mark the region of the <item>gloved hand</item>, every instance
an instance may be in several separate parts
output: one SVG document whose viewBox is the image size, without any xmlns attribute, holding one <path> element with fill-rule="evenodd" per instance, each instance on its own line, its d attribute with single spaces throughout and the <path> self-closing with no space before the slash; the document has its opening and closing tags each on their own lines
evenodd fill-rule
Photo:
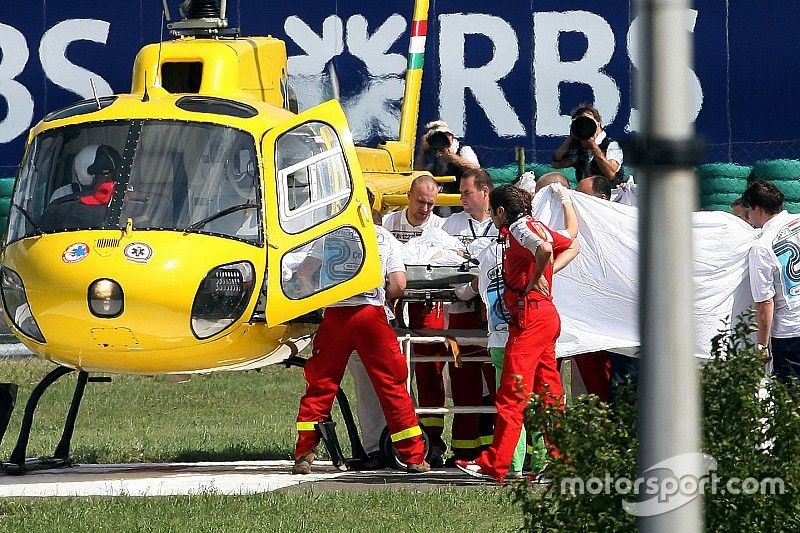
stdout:
<svg viewBox="0 0 800 533">
<path fill-rule="evenodd" d="M 554 194 L 558 197 L 563 205 L 567 204 L 572 202 L 569 190 L 560 183 L 556 182 L 551 185 L 552 190 Z"/>
<path fill-rule="evenodd" d="M 466 301 L 472 300 L 476 295 L 477 297 L 477 293 L 472 287 L 471 282 L 461 284 L 457 285 L 453 285 L 455 292 L 456 296 L 461 300 Z"/>
<path fill-rule="evenodd" d="M 757 344 L 755 354 L 759 361 L 766 365 L 770 361 L 771 357 L 771 351 L 769 345 Z"/>
</svg>

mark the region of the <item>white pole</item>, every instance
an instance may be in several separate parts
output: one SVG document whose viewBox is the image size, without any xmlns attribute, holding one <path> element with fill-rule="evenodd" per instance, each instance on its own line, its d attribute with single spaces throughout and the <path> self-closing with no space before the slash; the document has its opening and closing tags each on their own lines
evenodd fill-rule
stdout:
<svg viewBox="0 0 800 533">
<path fill-rule="evenodd" d="M 690 112 L 688 75 L 692 64 L 693 47 L 684 20 L 689 15 L 690 0 L 639 0 L 639 16 L 641 21 L 640 54 L 644 61 L 637 88 L 642 121 L 640 138 L 633 155 L 640 190 L 639 221 L 640 328 L 642 344 L 638 389 L 640 438 L 638 462 L 639 476 L 659 478 L 659 487 L 666 478 L 678 479 L 687 472 L 699 476 L 703 474 L 700 451 L 700 396 L 697 365 L 694 356 L 694 294 L 692 252 L 691 214 L 695 207 L 696 187 L 694 168 L 697 152 Z M 674 510 L 675 495 L 660 505 L 652 516 L 638 515 L 639 530 L 645 532 L 699 532 L 703 530 L 702 494 Z M 651 470 L 651 466 L 668 459 L 675 470 Z M 666 495 L 639 495 L 639 502 Z"/>
</svg>

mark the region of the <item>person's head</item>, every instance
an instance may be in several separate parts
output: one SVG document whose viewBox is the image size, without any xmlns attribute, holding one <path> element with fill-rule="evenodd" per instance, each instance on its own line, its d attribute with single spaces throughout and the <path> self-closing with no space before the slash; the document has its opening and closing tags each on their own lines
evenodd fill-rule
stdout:
<svg viewBox="0 0 800 533">
<path fill-rule="evenodd" d="M 491 177 L 486 170 L 480 168 L 476 169 L 468 169 L 462 175 L 459 182 L 460 200 L 465 212 L 476 218 L 482 219 L 488 211 L 489 207 L 489 195 L 493 187 Z"/>
<path fill-rule="evenodd" d="M 413 180 L 407 195 L 409 200 L 409 206 L 407 212 L 407 216 L 408 220 L 412 225 L 417 226 L 424 224 L 430 217 L 438 195 L 438 183 L 429 175 L 425 174 L 419 176 Z"/>
<path fill-rule="evenodd" d="M 447 124 L 441 120 L 437 120 L 428 123 L 424 126 L 422 136 L 427 142 L 429 149 L 436 151 L 449 147 L 452 143 L 454 139 L 454 135 Z"/>
<path fill-rule="evenodd" d="M 543 188 L 554 183 L 561 183 L 565 188 L 570 188 L 569 182 L 565 176 L 559 172 L 549 172 L 542 175 L 536 182 L 534 194 L 539 192 Z"/>
<path fill-rule="evenodd" d="M 600 125 L 602 124 L 602 120 L 601 116 L 599 112 L 595 107 L 585 103 L 580 104 L 571 111 L 571 119 L 573 120 L 581 116 L 587 116 L 594 119 L 597 124 Z"/>
<path fill-rule="evenodd" d="M 756 181 L 749 186 L 741 196 L 742 206 L 747 209 L 746 216 L 746 221 L 756 228 L 760 228 L 783 209 L 784 194 L 771 182 L 761 181 Z"/>
<path fill-rule="evenodd" d="M 747 214 L 748 208 L 744 207 L 742 197 L 739 197 L 730 204 L 731 210 L 733 215 L 747 222 Z"/>
<path fill-rule="evenodd" d="M 612 186 L 611 181 L 603 176 L 593 175 L 580 180 L 576 190 L 580 192 L 606 200 L 610 200 L 611 196 Z"/>
<path fill-rule="evenodd" d="M 531 195 L 523 189 L 512 185 L 503 185 L 492 190 L 489 196 L 490 206 L 491 210 L 490 215 L 495 225 L 498 229 L 509 225 L 523 217 L 531 215 Z"/>
<path fill-rule="evenodd" d="M 602 128 L 602 120 L 599 111 L 594 107 L 587 104 L 581 104 L 571 111 L 571 119 L 573 123 L 570 130 L 571 134 L 575 135 L 582 139 L 587 139 L 588 132 L 583 134 L 577 133 L 573 128 L 579 125 L 580 121 L 574 122 L 581 117 L 587 117 L 593 120 L 596 124 L 594 132 L 594 136 L 597 136 L 600 132 Z"/>
<path fill-rule="evenodd" d="M 381 225 L 382 221 L 382 216 L 378 210 L 374 208 L 375 202 L 375 196 L 373 192 L 368 188 L 365 189 L 367 194 L 368 200 L 371 210 L 372 218 L 375 225 Z"/>
<path fill-rule="evenodd" d="M 82 188 L 90 188 L 97 184 L 98 180 L 112 180 L 118 174 L 121 159 L 118 152 L 112 147 L 107 145 L 98 145 L 94 144 L 85 146 L 76 154 L 73 165 L 73 177 L 75 182 Z"/>
</svg>

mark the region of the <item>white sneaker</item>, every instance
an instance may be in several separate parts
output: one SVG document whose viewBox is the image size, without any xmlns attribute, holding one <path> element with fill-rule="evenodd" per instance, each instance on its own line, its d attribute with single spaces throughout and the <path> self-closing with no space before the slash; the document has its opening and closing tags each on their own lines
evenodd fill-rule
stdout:
<svg viewBox="0 0 800 533">
<path fill-rule="evenodd" d="M 471 476 L 479 479 L 483 479 L 495 481 L 495 478 L 489 474 L 483 471 L 480 465 L 473 461 L 455 460 L 455 465 L 458 469 Z"/>
</svg>

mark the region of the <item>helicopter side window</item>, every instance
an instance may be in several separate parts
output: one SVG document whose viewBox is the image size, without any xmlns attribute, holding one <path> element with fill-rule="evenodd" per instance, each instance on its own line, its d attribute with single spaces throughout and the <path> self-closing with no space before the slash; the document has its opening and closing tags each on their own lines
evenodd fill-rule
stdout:
<svg viewBox="0 0 800 533">
<path fill-rule="evenodd" d="M 284 230 L 292 234 L 299 233 L 335 216 L 342 211 L 349 201 L 352 191 L 352 183 L 340 141 L 334 130 L 326 124 L 311 121 L 282 135 L 277 141 L 275 151 L 279 200 L 280 223 Z"/>
<path fill-rule="evenodd" d="M 350 226 L 343 226 L 289 252 L 283 256 L 281 263 L 281 286 L 283 291 L 290 299 L 297 300 L 305 298 L 354 278 L 362 268 L 364 260 L 364 244 L 358 231 Z"/>
</svg>

